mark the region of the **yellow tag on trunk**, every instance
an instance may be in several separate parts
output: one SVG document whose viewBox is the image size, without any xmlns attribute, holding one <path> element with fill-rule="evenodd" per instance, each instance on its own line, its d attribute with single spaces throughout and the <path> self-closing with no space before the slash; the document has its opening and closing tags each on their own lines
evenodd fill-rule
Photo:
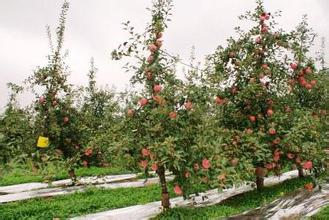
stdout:
<svg viewBox="0 0 329 220">
<path fill-rule="evenodd" d="M 47 137 L 39 136 L 37 144 L 37 147 L 42 148 L 47 148 L 49 145 L 49 139 Z"/>
</svg>

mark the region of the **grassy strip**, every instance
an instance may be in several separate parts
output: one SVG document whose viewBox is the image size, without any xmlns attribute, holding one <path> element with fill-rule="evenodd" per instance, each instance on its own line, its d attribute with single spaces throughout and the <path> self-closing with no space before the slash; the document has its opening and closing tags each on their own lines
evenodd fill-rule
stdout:
<svg viewBox="0 0 329 220">
<path fill-rule="evenodd" d="M 320 211 L 310 218 L 310 219 L 315 220 L 322 220 L 329 219 L 329 206 L 325 206 L 327 207 L 322 208 Z"/>
<path fill-rule="evenodd" d="M 37 174 L 24 170 L 20 169 L 16 169 L 12 171 L 7 173 L 2 174 L 4 175 L 0 177 L 0 186 L 12 185 L 17 184 L 33 182 L 42 182 L 43 178 L 41 174 Z M 111 175 L 129 173 L 129 171 L 116 167 L 91 167 L 89 168 L 80 168 L 76 170 L 76 174 L 78 177 L 89 176 L 96 176 Z M 53 176 L 53 180 L 58 180 L 70 178 L 65 170 L 61 170 L 63 171 L 59 172 Z"/>
<path fill-rule="evenodd" d="M 100 189 L 92 188 L 85 192 L 76 193 L 68 195 L 45 198 L 40 198 L 23 201 L 4 204 L 0 204 L 0 219 L 41 219 L 64 218 L 72 217 L 92 213 L 108 210 L 130 206 L 139 204 L 143 204 L 155 201 L 159 201 L 161 196 L 160 193 L 160 188 L 157 184 L 140 188 L 130 188 L 106 189 Z M 170 196 L 174 196 L 171 192 Z"/>
<path fill-rule="evenodd" d="M 311 182 L 311 178 L 307 178 L 299 179 L 294 179 L 288 180 L 280 184 L 273 186 L 264 188 L 263 192 L 259 192 L 256 190 L 232 197 L 226 200 L 219 204 L 207 207 L 201 208 L 174 208 L 163 213 L 156 217 L 155 219 L 210 219 L 212 218 L 217 219 L 220 217 L 226 217 L 238 214 L 248 210 L 254 209 L 269 203 L 282 196 L 286 193 L 294 191 L 301 187 L 306 183 Z"/>
</svg>

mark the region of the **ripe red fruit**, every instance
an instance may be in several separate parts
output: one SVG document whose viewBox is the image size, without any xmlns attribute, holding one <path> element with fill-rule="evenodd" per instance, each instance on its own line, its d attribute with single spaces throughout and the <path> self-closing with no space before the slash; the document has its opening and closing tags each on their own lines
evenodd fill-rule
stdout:
<svg viewBox="0 0 329 220">
<path fill-rule="evenodd" d="M 311 80 L 310 83 L 312 86 L 315 86 L 317 82 L 316 80 Z"/>
<path fill-rule="evenodd" d="M 162 86 L 158 84 L 159 85 L 154 85 L 153 90 L 156 94 L 157 93 L 161 92 L 162 88 Z"/>
<path fill-rule="evenodd" d="M 263 33 L 267 33 L 268 31 L 268 27 L 264 26 L 261 28 L 261 32 Z"/>
<path fill-rule="evenodd" d="M 265 164 L 265 168 L 268 170 L 272 170 L 274 167 L 272 163 L 267 163 L 269 164 Z"/>
<path fill-rule="evenodd" d="M 86 148 L 84 152 L 85 156 L 89 156 L 88 157 L 92 156 L 93 152 L 93 149 L 91 147 L 87 147 L 89 148 Z"/>
<path fill-rule="evenodd" d="M 299 82 L 301 86 L 306 86 L 307 82 L 306 79 L 302 76 L 298 78 Z"/>
<path fill-rule="evenodd" d="M 187 101 L 184 105 L 186 109 L 187 110 L 191 110 L 193 107 L 193 105 L 191 101 Z"/>
<path fill-rule="evenodd" d="M 155 43 L 158 48 L 161 48 L 163 43 L 164 42 L 160 39 L 157 39 Z"/>
<path fill-rule="evenodd" d="M 195 171 L 199 170 L 199 164 L 197 163 L 196 162 L 193 166 L 193 167 Z"/>
<path fill-rule="evenodd" d="M 155 162 L 154 164 L 152 164 L 151 168 L 153 171 L 157 171 L 158 170 L 158 166 Z"/>
<path fill-rule="evenodd" d="M 267 111 L 267 115 L 270 116 L 272 116 L 274 112 L 272 109 L 268 109 Z"/>
<path fill-rule="evenodd" d="M 313 166 L 312 161 L 308 161 L 304 163 L 303 166 L 304 169 L 309 170 L 307 169 L 312 169 Z"/>
<path fill-rule="evenodd" d="M 269 69 L 269 68 L 268 64 L 262 64 L 262 68 L 265 69 Z"/>
<path fill-rule="evenodd" d="M 203 159 L 202 162 L 202 167 L 205 169 L 209 169 L 211 165 L 210 166 L 210 161 L 207 159 Z"/>
<path fill-rule="evenodd" d="M 308 82 L 305 86 L 306 89 L 311 90 L 312 89 L 312 85 L 309 83 Z"/>
<path fill-rule="evenodd" d="M 215 98 L 215 102 L 217 105 L 221 105 L 225 103 L 225 100 L 218 96 Z"/>
<path fill-rule="evenodd" d="M 65 123 L 68 123 L 69 119 L 66 115 L 63 119 L 64 124 Z"/>
<path fill-rule="evenodd" d="M 132 109 L 128 109 L 127 113 L 128 117 L 133 117 L 134 115 L 134 110 Z"/>
<path fill-rule="evenodd" d="M 291 63 L 290 66 L 293 70 L 296 70 L 298 66 L 296 63 Z"/>
<path fill-rule="evenodd" d="M 305 73 L 307 74 L 311 74 L 312 73 L 312 69 L 310 67 L 306 67 L 308 68 L 305 68 Z"/>
<path fill-rule="evenodd" d="M 256 116 L 252 115 L 250 117 L 249 115 L 249 119 L 251 122 L 255 122 L 256 120 Z"/>
<path fill-rule="evenodd" d="M 148 48 L 152 54 L 153 53 L 156 52 L 158 48 L 155 44 L 150 44 L 148 47 Z"/>
<path fill-rule="evenodd" d="M 142 152 L 142 156 L 144 157 L 148 157 L 150 155 L 150 151 L 146 148 L 143 148 L 141 152 Z"/>
<path fill-rule="evenodd" d="M 282 140 L 278 137 L 274 139 L 272 143 L 275 145 L 278 145 L 281 141 Z"/>
<path fill-rule="evenodd" d="M 235 167 L 235 165 L 236 167 L 239 161 L 239 159 L 235 158 L 230 161 L 231 166 Z"/>
<path fill-rule="evenodd" d="M 258 45 L 259 44 L 261 43 L 261 37 L 258 36 L 255 41 Z"/>
<path fill-rule="evenodd" d="M 172 119 L 176 119 L 177 117 L 177 113 L 175 112 L 170 112 L 169 114 L 169 118 Z"/>
<path fill-rule="evenodd" d="M 296 156 L 292 153 L 287 153 L 287 157 L 288 159 L 292 159 Z"/>
<path fill-rule="evenodd" d="M 313 187 L 313 183 L 308 183 L 304 185 L 304 187 L 307 191 L 311 192 L 312 191 L 314 186 Z"/>
<path fill-rule="evenodd" d="M 266 20 L 269 20 L 270 17 L 271 16 L 267 13 L 265 17 Z"/>
<path fill-rule="evenodd" d="M 56 100 L 53 100 L 52 105 L 55 106 L 58 104 Z"/>
<path fill-rule="evenodd" d="M 46 98 L 44 96 L 40 96 L 39 98 L 39 102 L 40 104 L 44 104 L 46 102 Z"/>
<path fill-rule="evenodd" d="M 191 175 L 192 174 L 188 171 L 187 170 L 184 174 L 185 178 L 189 178 Z"/>
<path fill-rule="evenodd" d="M 247 128 L 246 131 L 247 134 L 252 134 L 253 132 L 254 131 L 250 128 Z"/>
<path fill-rule="evenodd" d="M 266 16 L 262 15 L 261 14 L 260 19 L 261 21 L 265 21 L 266 20 Z"/>
<path fill-rule="evenodd" d="M 270 128 L 268 131 L 269 134 L 271 135 L 275 135 L 276 134 L 276 130 L 274 128 Z"/>
<path fill-rule="evenodd" d="M 150 64 L 153 63 L 154 59 L 154 57 L 155 56 L 151 55 L 147 58 L 147 62 Z"/>
<path fill-rule="evenodd" d="M 149 72 L 144 73 L 146 74 L 146 78 L 149 80 L 152 80 L 153 78 L 152 72 L 149 71 Z"/>
<path fill-rule="evenodd" d="M 162 38 L 163 34 L 164 33 L 160 32 L 156 34 L 156 37 L 157 39 Z"/>
<path fill-rule="evenodd" d="M 143 107 L 143 106 L 147 105 L 148 101 L 146 98 L 142 98 L 139 100 L 139 104 Z"/>
<path fill-rule="evenodd" d="M 180 186 L 179 185 L 175 185 L 174 190 L 175 194 L 178 195 L 182 195 L 183 193 L 183 192 Z"/>
<path fill-rule="evenodd" d="M 274 154 L 273 157 L 273 161 L 278 162 L 280 159 L 280 154 Z"/>
</svg>

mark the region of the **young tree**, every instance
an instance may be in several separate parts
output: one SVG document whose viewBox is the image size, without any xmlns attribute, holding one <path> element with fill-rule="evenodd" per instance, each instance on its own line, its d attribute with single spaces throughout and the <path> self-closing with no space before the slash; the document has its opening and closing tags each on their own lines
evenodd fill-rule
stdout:
<svg viewBox="0 0 329 220">
<path fill-rule="evenodd" d="M 298 33 L 302 33 L 302 29 L 292 33 L 287 33 L 282 30 L 275 30 L 277 24 L 274 19 L 279 13 L 272 14 L 265 11 L 262 1 L 258 0 L 256 10 L 239 17 L 256 23 L 256 25 L 247 32 L 242 31 L 239 26 L 236 29 L 239 36 L 237 40 L 230 37 L 227 48 L 219 47 L 213 55 L 209 56 L 208 79 L 213 88 L 217 91 L 216 103 L 220 105 L 223 111 L 222 126 L 234 131 L 238 134 L 233 141 L 239 147 L 231 150 L 244 157 L 251 158 L 255 169 L 257 189 L 263 188 L 264 177 L 269 170 L 279 174 L 283 161 L 282 155 L 287 151 L 283 143 L 296 127 L 296 125 L 287 126 L 290 117 L 296 117 L 296 121 L 300 119 L 298 113 L 294 116 L 288 113 L 292 110 L 289 101 L 291 94 L 295 94 L 290 85 L 292 79 L 296 78 L 299 70 L 312 72 L 313 67 L 308 64 L 295 63 L 291 56 L 294 52 Z M 309 151 L 305 151 L 301 162 L 306 163 Z M 304 82 L 307 88 L 303 92 L 309 92 L 311 84 Z M 318 145 L 314 144 L 311 148 L 318 152 Z M 300 58 L 305 57 L 305 51 L 301 51 Z M 315 136 L 311 136 L 309 140 L 314 140 Z M 291 143 L 296 148 L 297 146 Z"/>
<path fill-rule="evenodd" d="M 146 28 L 145 41 L 142 35 L 135 34 L 128 21 L 125 27 L 132 36 L 132 42 L 126 42 L 112 53 L 114 59 L 119 59 L 123 56 L 132 56 L 137 58 L 139 66 L 127 64 L 126 68 L 135 72 L 132 78 L 133 85 L 140 84 L 144 85 L 142 93 L 133 95 L 133 103 L 127 102 L 126 119 L 123 124 L 124 136 L 119 144 L 128 164 L 133 167 L 139 166 L 147 173 L 150 169 L 156 172 L 160 180 L 162 193 L 162 208 L 169 208 L 169 201 L 168 186 L 165 173 L 166 169 L 174 174 L 174 192 L 187 198 L 192 193 L 200 190 L 200 184 L 202 189 L 219 186 L 224 187 L 239 180 L 235 167 L 238 161 L 234 161 L 233 166 L 223 153 L 226 146 L 220 138 L 213 140 L 217 132 L 209 129 L 213 126 L 213 121 L 207 111 L 209 105 L 207 88 L 193 83 L 194 74 L 190 71 L 189 79 L 185 82 L 176 78 L 175 73 L 175 59 L 163 49 L 162 37 L 172 6 L 171 0 L 156 0 L 150 10 L 152 15 L 152 23 Z M 146 48 L 149 52 L 147 59 L 139 52 Z"/>
<path fill-rule="evenodd" d="M 64 36 L 66 17 L 67 12 L 69 8 L 69 3 L 65 1 L 63 5 L 59 20 L 59 25 L 56 30 L 57 43 L 54 48 L 49 27 L 48 30 L 48 34 L 50 42 L 51 53 L 48 57 L 48 64 L 44 67 L 38 67 L 32 76 L 27 80 L 37 97 L 35 102 L 36 118 L 36 129 L 40 139 L 46 140 L 44 144 L 38 147 L 46 147 L 38 149 L 42 154 L 41 158 L 48 158 L 47 153 L 54 156 L 54 150 L 63 155 L 71 178 L 75 183 L 76 179 L 74 169 L 78 164 L 80 157 L 80 131 L 79 133 L 80 124 L 78 117 L 77 111 L 73 104 L 74 93 L 71 85 L 67 81 L 68 74 L 67 67 L 64 61 L 65 55 L 62 54 L 62 50 L 64 41 Z M 49 146 L 48 148 L 47 140 L 49 140 Z"/>
</svg>

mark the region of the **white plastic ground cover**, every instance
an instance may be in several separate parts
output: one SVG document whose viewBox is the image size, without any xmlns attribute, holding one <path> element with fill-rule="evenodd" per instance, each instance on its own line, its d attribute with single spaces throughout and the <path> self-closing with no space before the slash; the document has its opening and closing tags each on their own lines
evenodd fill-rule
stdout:
<svg viewBox="0 0 329 220">
<path fill-rule="evenodd" d="M 256 218 L 273 220 L 282 219 L 299 219 L 303 217 L 309 217 L 314 215 L 322 208 L 329 205 L 329 184 L 321 184 L 321 191 L 318 186 L 311 192 L 304 190 L 299 190 L 293 193 L 286 196 L 282 197 L 263 207 L 258 208 L 254 210 L 248 211 L 240 215 L 235 217 L 236 219 L 250 217 Z"/>
<path fill-rule="evenodd" d="M 155 184 L 159 182 L 158 178 L 157 177 L 155 178 L 151 178 L 146 181 L 142 179 L 136 181 L 128 182 L 122 182 L 120 183 L 118 182 L 101 184 L 97 185 L 91 185 L 93 184 L 87 185 L 75 186 L 63 188 L 61 187 L 53 188 L 39 189 L 8 194 L 4 195 L 0 195 L 0 204 L 5 203 L 24 200 L 35 198 L 46 197 L 52 197 L 60 195 L 70 194 L 76 192 L 81 192 L 86 190 L 92 186 L 93 187 L 109 189 L 120 188 L 137 187 L 141 187 L 152 184 Z M 171 176 L 167 176 L 168 181 L 173 179 L 173 177 Z"/>
<path fill-rule="evenodd" d="M 161 203 L 159 200 L 158 202 L 154 202 L 143 205 L 138 205 L 102 212 L 87 215 L 79 217 L 72 218 L 72 220 L 97 220 L 120 219 L 130 220 L 141 219 L 148 219 L 156 216 L 161 213 Z M 171 206 L 174 207 L 178 206 L 183 207 L 189 206 L 200 207 L 212 205 L 217 204 L 222 201 L 233 196 L 252 190 L 253 188 L 249 185 L 243 185 L 238 187 L 234 187 L 220 192 L 217 190 L 210 190 L 195 197 L 191 200 L 185 200 L 181 197 L 175 198 L 170 200 Z M 298 176 L 297 170 L 284 173 L 278 177 L 274 177 L 276 176 L 265 178 L 264 184 L 267 186 L 273 185 Z"/>
<path fill-rule="evenodd" d="M 0 194 L 10 194 L 23 192 L 47 188 L 52 187 L 68 186 L 72 184 L 72 181 L 69 179 L 63 179 L 65 180 L 60 180 L 52 182 L 51 184 L 45 183 L 40 183 L 36 182 L 20 184 L 0 187 Z M 111 175 L 100 177 L 94 176 L 96 177 L 83 177 L 78 179 L 78 184 L 86 185 L 87 184 L 102 184 L 121 181 L 129 180 L 137 178 L 137 174 L 123 174 L 121 175 Z"/>
</svg>

